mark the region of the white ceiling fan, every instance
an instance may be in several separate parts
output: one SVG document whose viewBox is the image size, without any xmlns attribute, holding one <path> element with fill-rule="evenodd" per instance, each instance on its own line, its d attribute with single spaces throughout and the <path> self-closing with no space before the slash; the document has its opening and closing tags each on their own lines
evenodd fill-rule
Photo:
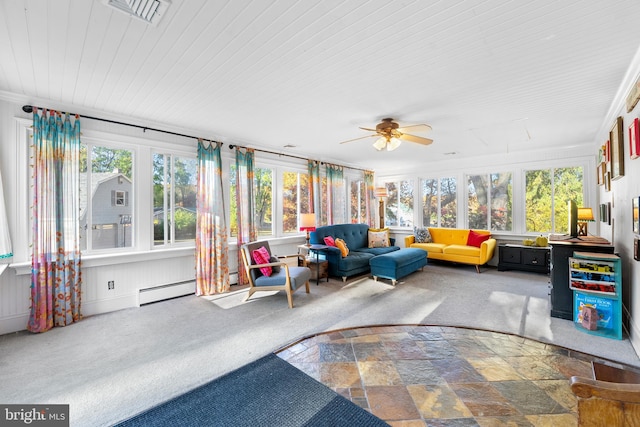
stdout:
<svg viewBox="0 0 640 427">
<path fill-rule="evenodd" d="M 378 137 L 373 146 L 379 151 L 385 149 L 388 151 L 393 151 L 401 144 L 403 140 L 423 145 L 430 145 L 434 140 L 406 133 L 407 130 L 426 132 L 432 130 L 431 126 L 424 124 L 409 125 L 401 127 L 391 118 L 383 118 L 381 123 L 377 124 L 375 129 L 360 127 L 360 129 L 374 133 L 369 135 L 341 142 L 343 144 L 366 138 L 374 137 Z"/>
</svg>

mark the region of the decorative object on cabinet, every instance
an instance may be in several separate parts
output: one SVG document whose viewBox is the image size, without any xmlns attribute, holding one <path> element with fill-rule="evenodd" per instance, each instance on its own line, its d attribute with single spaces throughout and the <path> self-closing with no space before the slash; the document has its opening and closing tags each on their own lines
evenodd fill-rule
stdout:
<svg viewBox="0 0 640 427">
<path fill-rule="evenodd" d="M 586 252 L 574 252 L 573 257 L 569 258 L 570 287 L 574 294 L 574 314 L 573 318 L 575 327 L 585 332 L 610 338 L 622 339 L 622 272 L 621 261 L 618 255 Z"/>
<path fill-rule="evenodd" d="M 579 207 L 578 209 L 577 216 L 578 236 L 588 236 L 588 222 L 593 222 L 594 220 L 592 209 L 587 207 Z"/>
<path fill-rule="evenodd" d="M 622 128 L 623 130 L 623 118 L 618 116 L 610 132 L 611 167 L 611 180 L 615 180 L 624 176 L 624 150 L 623 146 L 624 138 Z"/>
<path fill-rule="evenodd" d="M 640 220 L 639 216 L 640 202 L 640 197 L 636 197 L 632 199 L 632 215 L 633 233 L 636 234 L 640 234 Z"/>
<path fill-rule="evenodd" d="M 588 240 L 596 239 L 592 236 L 582 237 L 583 240 L 572 239 L 572 241 L 562 240 L 550 240 L 549 243 L 551 248 L 550 279 L 550 315 L 553 317 L 573 320 L 573 292 L 569 287 L 569 264 L 568 259 L 573 256 L 575 251 L 579 251 L 614 254 L 614 246 L 609 244 L 603 239 L 597 240 L 597 243 L 588 242 Z"/>
<path fill-rule="evenodd" d="M 635 118 L 629 128 L 629 139 L 630 155 L 630 159 L 634 159 L 640 156 L 640 120 L 637 118 Z"/>
</svg>

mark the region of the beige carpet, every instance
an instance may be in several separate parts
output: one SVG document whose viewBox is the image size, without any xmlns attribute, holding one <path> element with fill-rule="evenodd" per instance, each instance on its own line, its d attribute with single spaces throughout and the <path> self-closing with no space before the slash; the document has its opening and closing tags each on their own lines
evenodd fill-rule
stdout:
<svg viewBox="0 0 640 427">
<path fill-rule="evenodd" d="M 486 271 L 477 274 L 474 267 L 441 265 L 433 263 L 402 280 L 393 288 L 388 280 L 376 282 L 366 277 L 353 279 L 345 286 L 340 279 L 312 285 L 310 295 L 301 290 L 294 294 L 295 309 L 288 309 L 285 295 L 256 294 L 245 303 L 246 289 L 210 298 L 187 297 L 87 318 L 76 324 L 37 335 L 24 332 L 0 336 L 0 395 L 4 403 L 70 403 L 72 426 L 110 425 L 224 374 L 301 338 L 325 331 L 365 325 L 415 324 L 463 326 L 516 334 L 636 366 L 640 363 L 628 340 L 620 341 L 591 336 L 576 330 L 570 321 L 549 317 L 548 296 L 548 277 L 531 273 Z"/>
</svg>

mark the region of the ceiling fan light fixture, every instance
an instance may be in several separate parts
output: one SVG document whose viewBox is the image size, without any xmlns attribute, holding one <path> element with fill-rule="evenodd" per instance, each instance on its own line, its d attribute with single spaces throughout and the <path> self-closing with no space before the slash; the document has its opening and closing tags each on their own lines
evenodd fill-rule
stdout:
<svg viewBox="0 0 640 427">
<path fill-rule="evenodd" d="M 392 151 L 399 147 L 400 146 L 402 142 L 399 138 L 393 137 L 391 138 L 390 138 L 386 146 L 387 150 L 388 151 Z"/>
<path fill-rule="evenodd" d="M 373 146 L 376 150 L 380 151 L 383 149 L 384 149 L 387 144 L 387 140 L 385 137 L 381 137 L 376 140 L 376 141 L 373 145 Z"/>
</svg>

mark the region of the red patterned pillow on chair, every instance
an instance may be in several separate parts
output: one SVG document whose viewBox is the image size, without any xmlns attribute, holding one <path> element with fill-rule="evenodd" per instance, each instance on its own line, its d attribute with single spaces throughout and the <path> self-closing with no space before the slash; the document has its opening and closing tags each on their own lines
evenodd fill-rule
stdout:
<svg viewBox="0 0 640 427">
<path fill-rule="evenodd" d="M 270 263 L 270 255 L 266 248 L 263 246 L 252 252 L 253 261 L 257 264 L 265 264 Z M 265 267 L 261 267 L 259 268 L 261 272 L 264 276 L 271 276 L 272 272 L 272 266 L 267 266 Z"/>
</svg>

